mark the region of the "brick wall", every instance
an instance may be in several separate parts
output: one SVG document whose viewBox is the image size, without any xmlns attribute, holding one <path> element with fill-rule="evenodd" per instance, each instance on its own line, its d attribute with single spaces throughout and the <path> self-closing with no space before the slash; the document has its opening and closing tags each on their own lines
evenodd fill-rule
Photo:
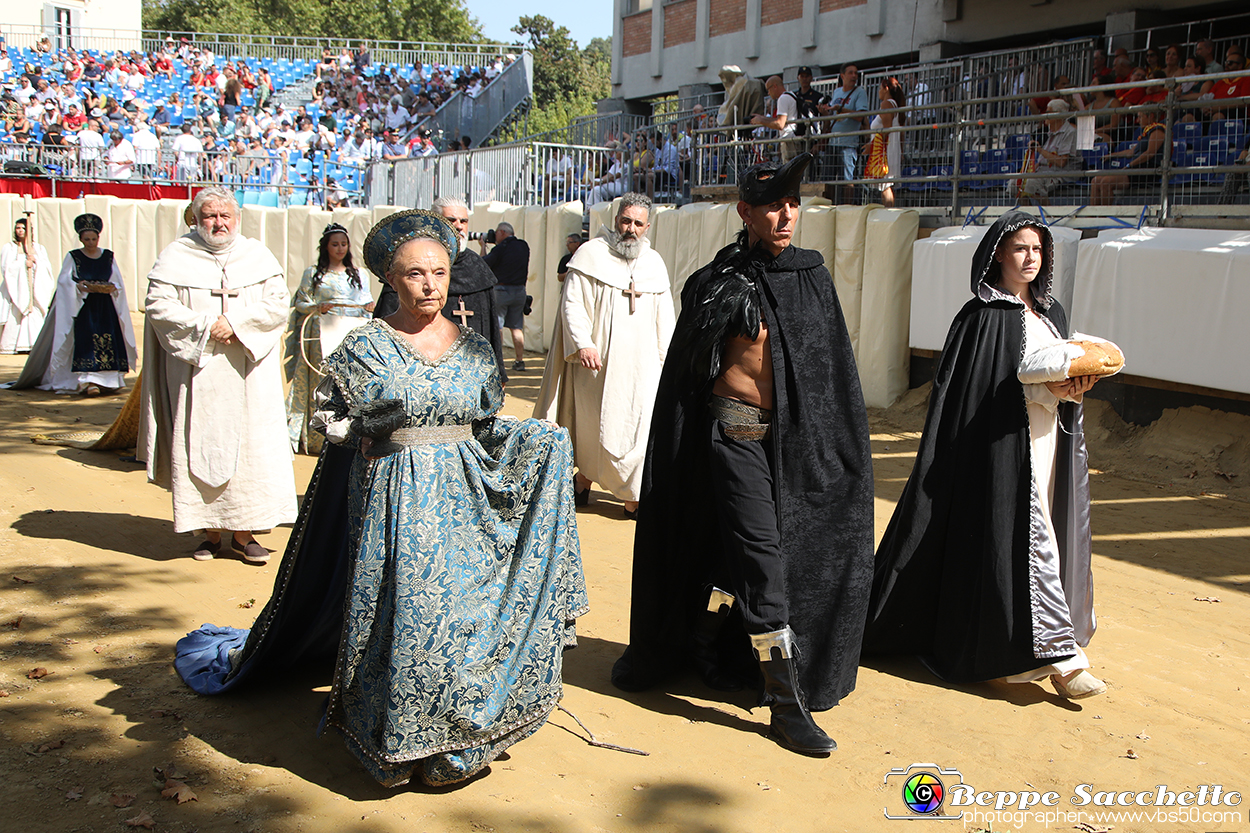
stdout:
<svg viewBox="0 0 1250 833">
<path fill-rule="evenodd" d="M 652 14 L 649 10 L 628 16 L 623 19 L 622 56 L 630 56 L 649 53 L 651 49 Z"/>
<path fill-rule="evenodd" d="M 820 0 L 819 12 L 823 13 L 837 10 L 866 4 L 868 0 Z"/>
<path fill-rule="evenodd" d="M 713 37 L 745 30 L 746 26 L 746 0 L 710 0 L 710 15 L 709 36 Z"/>
<path fill-rule="evenodd" d="M 761 5 L 761 24 L 765 26 L 801 18 L 803 13 L 803 0 L 765 0 Z"/>
<path fill-rule="evenodd" d="M 669 47 L 685 43 L 689 43 L 695 41 L 696 0 L 678 0 L 664 6 L 664 46 Z"/>
</svg>

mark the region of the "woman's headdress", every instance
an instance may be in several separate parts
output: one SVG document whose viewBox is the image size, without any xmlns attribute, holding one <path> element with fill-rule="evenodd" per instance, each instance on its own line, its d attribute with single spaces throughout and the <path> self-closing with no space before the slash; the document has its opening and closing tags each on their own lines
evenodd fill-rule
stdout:
<svg viewBox="0 0 1250 833">
<path fill-rule="evenodd" d="M 401 245 L 414 239 L 421 238 L 431 239 L 441 244 L 447 250 L 450 261 L 454 262 L 459 253 L 459 236 L 450 223 L 440 215 L 427 210 L 411 209 L 392 214 L 376 224 L 365 239 L 363 250 L 366 266 L 377 276 L 384 279 L 395 253 Z"/>
</svg>

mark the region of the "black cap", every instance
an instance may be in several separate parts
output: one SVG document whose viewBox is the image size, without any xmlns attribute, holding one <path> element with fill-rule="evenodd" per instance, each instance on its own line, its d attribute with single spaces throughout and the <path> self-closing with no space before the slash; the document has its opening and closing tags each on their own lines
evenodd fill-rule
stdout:
<svg viewBox="0 0 1250 833">
<path fill-rule="evenodd" d="M 803 152 L 781 166 L 771 162 L 762 163 L 749 168 L 741 175 L 739 183 L 739 198 L 750 205 L 766 205 L 791 196 L 796 198 L 800 197 L 800 186 L 804 172 L 814 157 L 810 152 Z"/>
<path fill-rule="evenodd" d="M 812 76 L 814 74 L 810 66 L 802 66 L 798 68 L 796 75 L 807 75 Z"/>
</svg>

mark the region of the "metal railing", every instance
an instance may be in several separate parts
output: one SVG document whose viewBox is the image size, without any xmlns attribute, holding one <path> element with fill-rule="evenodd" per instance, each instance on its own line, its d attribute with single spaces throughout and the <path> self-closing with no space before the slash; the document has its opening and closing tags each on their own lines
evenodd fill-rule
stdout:
<svg viewBox="0 0 1250 833">
<path fill-rule="evenodd" d="M 53 50 L 86 48 L 107 51 L 140 49 L 145 52 L 155 52 L 164 46 L 167 36 L 179 43 L 184 36 L 197 47 L 209 47 L 216 55 L 318 61 L 327 48 L 337 55 L 345 48 L 353 50 L 363 45 L 369 48 L 373 62 L 409 65 L 416 63 L 467 66 L 480 66 L 500 55 L 521 53 L 525 49 L 514 44 L 423 42 L 224 33 L 184 32 L 165 30 L 145 30 L 5 24 L 0 31 L 10 48 L 35 48 L 43 38 L 48 37 Z"/>
<path fill-rule="evenodd" d="M 1030 167 L 1027 161 L 1050 135 L 1042 125 L 1055 114 L 1023 112 L 1033 92 L 863 113 L 866 120 L 881 112 L 906 117 L 905 123 L 883 131 L 859 130 L 838 134 L 827 132 L 824 118 L 805 120 L 814 129 L 811 136 L 798 140 L 777 138 L 774 131 L 740 141 L 724 128 L 697 130 L 691 177 L 696 192 L 715 193 L 718 187 L 736 185 L 738 172 L 761 160 L 780 158 L 783 141 L 816 147 L 817 161 L 808 171 L 808 181 L 827 184 L 829 196 L 845 198 L 850 191 L 854 202 L 878 202 L 880 189 L 888 180 L 896 205 L 923 208 L 956 220 L 969 207 L 1034 203 L 1076 213 L 1101 203 L 1100 214 L 1129 214 L 1164 225 L 1172 219 L 1178 205 L 1246 203 L 1237 187 L 1247 170 L 1247 98 L 1183 101 L 1178 98 L 1179 78 L 1118 86 L 1123 88 L 1159 87 L 1167 94 L 1162 102 L 1089 111 L 1076 110 L 1058 118 L 1134 119 L 1142 112 L 1157 112 L 1163 136 L 1158 157 L 1127 171 L 1136 156 L 1126 148 L 1141 139 L 1141 128 L 1123 128 L 1107 142 L 1076 152 L 1070 168 Z M 885 179 L 865 177 L 865 143 L 877 132 L 902 136 L 902 171 L 891 171 Z M 855 178 L 843 177 L 841 153 L 829 144 L 839 137 L 850 137 L 860 156 Z M 1068 88 L 1044 94 L 1092 100 L 1095 92 L 1116 92 L 1117 86 Z M 927 109 L 937 109 L 937 121 L 918 120 Z M 1236 78 L 1238 73 L 1224 73 L 1203 78 Z M 1250 211 L 1234 208 L 1230 213 L 1247 218 Z M 1045 181 L 1044 195 L 1029 184 Z M 1210 120 L 1218 112 L 1228 118 Z"/>
<path fill-rule="evenodd" d="M 524 135 L 516 139 L 517 142 L 536 142 L 560 144 L 601 146 L 612 140 L 618 141 L 640 129 L 646 129 L 650 121 L 646 116 L 619 112 L 582 117 L 565 127 L 540 133 Z"/>
<path fill-rule="evenodd" d="M 225 151 L 178 151 L 166 148 L 149 150 L 135 148 L 133 165 L 115 165 L 109 160 L 108 149 L 51 146 L 16 142 L 0 143 L 0 162 L 26 163 L 19 175 L 50 180 L 51 196 L 75 197 L 84 190 L 83 184 L 102 182 L 187 186 L 189 196 L 193 190 L 210 184 L 230 187 L 239 192 L 241 202 L 285 207 L 290 205 L 363 204 L 369 172 L 366 165 L 321 161 L 318 167 L 310 159 L 289 163 L 283 158 L 264 155 L 237 154 Z"/>
<path fill-rule="evenodd" d="M 373 163 L 370 168 L 366 200 L 369 205 L 396 205 L 410 207 L 427 207 L 437 197 L 454 196 L 473 204 L 495 200 L 517 205 L 547 205 L 579 200 L 588 203 L 609 200 L 629 190 L 645 190 L 646 181 L 616 153 L 601 147 L 564 145 L 529 142 L 443 154 L 428 157 Z"/>
<path fill-rule="evenodd" d="M 427 128 L 434 134 L 436 147 L 445 148 L 448 141 L 467 136 L 479 144 L 492 134 L 517 108 L 523 106 L 533 97 L 533 57 L 527 51 L 507 67 L 475 97 L 458 90 L 432 114 L 413 128 L 413 133 L 419 127 Z"/>
</svg>

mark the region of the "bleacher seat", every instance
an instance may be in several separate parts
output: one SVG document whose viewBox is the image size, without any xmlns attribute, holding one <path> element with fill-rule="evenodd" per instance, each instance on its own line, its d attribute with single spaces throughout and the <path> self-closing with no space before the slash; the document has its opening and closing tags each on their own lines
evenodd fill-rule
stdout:
<svg viewBox="0 0 1250 833">
<path fill-rule="evenodd" d="M 1186 142 L 1187 146 L 1192 148 L 1195 144 L 1202 136 L 1202 124 L 1198 122 L 1184 122 L 1174 125 L 1173 134 L 1175 138 Z"/>
<path fill-rule="evenodd" d="M 938 165 L 929 169 L 928 175 L 937 178 L 934 188 L 940 191 L 951 191 L 952 187 L 951 178 L 953 174 L 953 167 L 949 165 Z"/>
</svg>

